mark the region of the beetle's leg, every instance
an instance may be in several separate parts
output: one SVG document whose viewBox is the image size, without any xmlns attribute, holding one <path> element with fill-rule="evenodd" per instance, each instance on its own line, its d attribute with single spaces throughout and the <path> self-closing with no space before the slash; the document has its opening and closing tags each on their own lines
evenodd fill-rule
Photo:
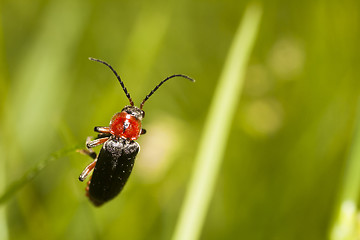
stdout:
<svg viewBox="0 0 360 240">
<path fill-rule="evenodd" d="M 146 133 L 146 130 L 142 128 L 141 131 L 140 135 L 141 134 L 142 135 Z"/>
<path fill-rule="evenodd" d="M 96 159 L 97 155 L 94 151 L 94 150 L 90 148 L 85 148 L 87 149 L 83 149 L 75 150 L 78 152 L 82 154 L 90 156 L 92 159 Z M 91 142 L 91 137 L 87 137 L 86 141 L 86 145 Z"/>
<path fill-rule="evenodd" d="M 94 129 L 95 132 L 102 133 L 110 133 L 110 128 L 108 127 L 102 127 L 96 126 Z"/>
<path fill-rule="evenodd" d="M 109 139 L 109 137 L 105 137 L 103 138 L 99 138 L 92 141 L 86 143 L 87 148 L 90 148 L 88 149 L 95 147 L 104 143 Z"/>
<path fill-rule="evenodd" d="M 99 133 L 96 138 L 97 139 L 101 138 L 110 137 L 111 135 L 111 133 Z"/>
<path fill-rule="evenodd" d="M 88 165 L 80 175 L 79 178 L 80 181 L 84 181 L 85 179 L 88 175 L 94 168 L 96 164 L 97 161 L 97 157 L 93 162 Z"/>
<path fill-rule="evenodd" d="M 91 177 L 93 176 L 90 176 L 90 179 L 87 183 L 87 185 L 85 189 L 86 190 L 86 194 L 84 194 L 88 197 L 90 197 L 89 192 L 89 186 L 91 182 Z"/>
<path fill-rule="evenodd" d="M 99 133 L 97 137 L 98 138 L 110 137 L 111 136 L 110 129 L 109 127 L 100 127 L 98 126 L 94 128 L 94 131 Z"/>
<path fill-rule="evenodd" d="M 94 149 L 78 149 L 80 150 L 75 150 L 78 152 L 82 154 L 90 156 L 92 159 L 96 159 L 97 154 L 92 150 Z"/>
<path fill-rule="evenodd" d="M 90 156 L 90 157 L 95 160 L 87 166 L 84 170 L 79 177 L 79 180 L 82 181 L 87 177 L 91 170 L 95 167 L 97 160 L 97 155 L 93 149 L 89 148 L 88 148 L 86 149 L 76 150 L 79 152 L 86 155 Z M 90 137 L 88 137 L 86 141 L 86 145 L 87 145 L 92 142 Z"/>
</svg>

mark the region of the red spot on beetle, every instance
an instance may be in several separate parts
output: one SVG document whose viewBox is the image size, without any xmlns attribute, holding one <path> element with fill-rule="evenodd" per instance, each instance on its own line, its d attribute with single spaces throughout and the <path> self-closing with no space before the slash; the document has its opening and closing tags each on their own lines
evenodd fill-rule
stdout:
<svg viewBox="0 0 360 240">
<path fill-rule="evenodd" d="M 136 140 L 140 136 L 141 130 L 141 121 L 132 115 L 127 113 L 125 111 L 117 113 L 112 117 L 110 124 L 110 133 L 113 135 L 126 139 L 132 140 Z"/>
</svg>

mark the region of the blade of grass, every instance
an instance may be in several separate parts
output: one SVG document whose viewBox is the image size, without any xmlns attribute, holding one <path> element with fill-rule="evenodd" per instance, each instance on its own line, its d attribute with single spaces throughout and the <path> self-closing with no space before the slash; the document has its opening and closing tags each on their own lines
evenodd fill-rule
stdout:
<svg viewBox="0 0 360 240">
<path fill-rule="evenodd" d="M 335 240 L 339 240 L 356 239 L 355 235 L 355 229 L 357 221 L 357 204 L 359 199 L 360 187 L 360 99 L 358 102 L 357 116 L 354 137 L 349 157 L 348 157 L 342 185 L 340 186 L 341 191 L 338 204 L 336 207 L 335 220 L 333 225 L 330 231 L 330 239 Z"/>
<path fill-rule="evenodd" d="M 242 21 L 236 33 L 225 64 L 212 102 L 210 108 L 197 155 L 193 172 L 173 237 L 174 240 L 187 240 L 198 239 L 203 225 L 205 216 L 211 199 L 213 194 L 215 185 L 225 148 L 231 124 L 241 92 L 244 80 L 245 69 L 258 32 L 262 11 L 260 5 L 249 5 L 246 10 Z M 221 108 L 221 114 L 218 113 Z"/>
<path fill-rule="evenodd" d="M 31 181 L 35 177 L 47 166 L 52 162 L 58 159 L 66 156 L 70 154 L 75 152 L 76 149 L 79 149 L 83 147 L 83 143 L 81 146 L 79 145 L 65 148 L 55 152 L 43 160 L 37 163 L 33 168 L 29 170 L 21 177 L 20 178 L 9 185 L 2 195 L 0 195 L 0 205 L 4 204 L 9 199 L 19 190 L 27 183 Z"/>
<path fill-rule="evenodd" d="M 8 239 L 8 230 L 6 214 L 6 210 L 5 206 L 1 206 L 0 204 L 0 239 Z M 5 189 L 6 179 L 5 165 L 5 161 L 0 161 L 0 191 L 4 191 L 2 190 Z M 3 146 L 1 142 L 1 137 L 0 139 L 0 152 L 4 152 Z"/>
<path fill-rule="evenodd" d="M 0 18 L 0 46 L 1 50 L 0 59 L 0 115 L 4 114 L 3 113 L 4 99 L 6 99 L 8 88 L 8 84 L 5 78 L 5 73 L 7 72 L 5 69 L 5 48 L 3 36 L 3 25 L 2 18 Z M 8 227 L 6 215 L 6 210 L 4 206 L 0 206 L 0 239 L 4 240 L 8 239 Z M 1 160 L 0 163 L 0 192 L 5 189 L 6 179 L 6 173 L 5 169 L 6 166 L 5 161 Z M 5 154 L 5 150 L 3 146 L 3 130 L 0 126 L 0 152 Z M 2 119 L 0 119 L 1 126 L 3 126 Z M 2 10 L 0 6 L 0 13 Z"/>
</svg>

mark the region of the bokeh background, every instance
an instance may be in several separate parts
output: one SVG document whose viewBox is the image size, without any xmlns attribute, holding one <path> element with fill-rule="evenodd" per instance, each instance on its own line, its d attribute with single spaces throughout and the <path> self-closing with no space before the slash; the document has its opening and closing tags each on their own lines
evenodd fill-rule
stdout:
<svg viewBox="0 0 360 240">
<path fill-rule="evenodd" d="M 1 0 L 0 8 L 0 194 L 34 166 L 42 169 L 18 191 L 14 192 L 0 207 L 0 236 L 5 239 L 167 239 L 172 236 L 184 196 L 210 103 L 237 27 L 249 1 L 163 1 L 114 1 L 51 0 L 47 1 Z M 216 187 L 200 239 L 326 239 L 332 224 L 346 164 L 353 141 L 360 88 L 359 74 L 360 2 L 356 0 L 334 1 L 275 1 L 257 1 L 263 12 L 260 29 L 248 64 L 243 92 L 238 105 Z M 94 208 L 84 195 L 85 183 L 78 182 L 78 176 L 91 159 L 75 152 L 61 155 L 53 161 L 46 161 L 54 152 L 83 144 L 87 136 L 94 136 L 93 127 L 107 125 L 112 115 L 129 102 L 111 71 L 101 64 L 89 61 L 88 57 L 100 58 L 110 63 L 120 74 L 137 105 L 160 80 L 172 74 L 179 73 L 187 74 L 198 81 L 194 84 L 182 79 L 175 79 L 163 86 L 145 105 L 146 117 L 142 123 L 148 132 L 137 141 L 142 145 L 132 175 L 120 196 L 100 208 Z"/>
</svg>

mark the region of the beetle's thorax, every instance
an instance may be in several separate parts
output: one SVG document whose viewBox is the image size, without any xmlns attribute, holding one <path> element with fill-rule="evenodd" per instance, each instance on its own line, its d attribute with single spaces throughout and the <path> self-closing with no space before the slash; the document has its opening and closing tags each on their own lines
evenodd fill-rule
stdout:
<svg viewBox="0 0 360 240">
<path fill-rule="evenodd" d="M 120 137 L 124 139 L 135 140 L 140 136 L 142 127 L 141 126 L 141 122 L 145 114 L 144 111 L 134 106 L 127 106 L 123 108 L 121 112 L 115 113 L 110 122 L 110 133 L 116 137 Z"/>
</svg>

